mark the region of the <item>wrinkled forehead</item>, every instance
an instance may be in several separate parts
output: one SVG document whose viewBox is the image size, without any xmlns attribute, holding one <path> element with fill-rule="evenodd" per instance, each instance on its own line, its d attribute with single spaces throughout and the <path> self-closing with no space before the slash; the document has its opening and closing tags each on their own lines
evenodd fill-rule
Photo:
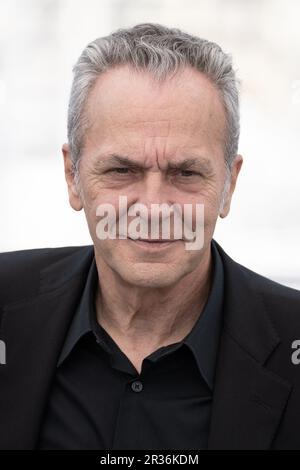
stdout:
<svg viewBox="0 0 300 470">
<path fill-rule="evenodd" d="M 157 145 L 175 146 L 184 144 L 193 146 L 218 144 L 224 142 L 225 122 L 224 109 L 218 91 L 206 76 L 197 71 L 189 69 L 184 70 L 171 78 L 159 83 L 155 82 L 149 74 L 135 72 L 126 66 L 116 69 L 110 70 L 98 78 L 94 88 L 90 93 L 86 109 L 86 113 L 88 125 L 86 132 L 87 145 L 104 145 L 106 141 L 117 141 L 129 146 L 149 145 L 155 141 Z"/>
</svg>

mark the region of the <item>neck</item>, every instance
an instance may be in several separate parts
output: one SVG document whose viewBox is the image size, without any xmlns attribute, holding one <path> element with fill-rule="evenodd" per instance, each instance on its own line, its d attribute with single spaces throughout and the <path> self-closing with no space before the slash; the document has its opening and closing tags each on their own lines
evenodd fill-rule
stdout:
<svg viewBox="0 0 300 470">
<path fill-rule="evenodd" d="M 187 275 L 174 285 L 162 288 L 143 288 L 131 285 L 127 283 L 96 256 L 97 268 L 101 282 L 98 288 L 95 301 L 98 322 L 124 350 L 129 349 L 137 351 L 143 349 L 145 353 L 150 353 L 160 347 L 180 341 L 189 333 L 199 317 L 206 301 L 210 290 L 212 273 L 211 250 L 209 246 L 196 270 Z"/>
</svg>

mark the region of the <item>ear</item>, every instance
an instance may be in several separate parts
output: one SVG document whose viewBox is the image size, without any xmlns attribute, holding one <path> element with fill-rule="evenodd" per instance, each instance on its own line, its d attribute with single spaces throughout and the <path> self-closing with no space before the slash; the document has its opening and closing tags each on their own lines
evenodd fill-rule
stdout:
<svg viewBox="0 0 300 470">
<path fill-rule="evenodd" d="M 74 210 L 79 211 L 83 208 L 83 205 L 77 188 L 74 180 L 73 165 L 70 151 L 69 146 L 66 142 L 62 147 L 62 151 L 64 160 L 64 167 L 65 177 L 67 184 L 68 188 L 69 200 L 71 206 Z"/>
<path fill-rule="evenodd" d="M 234 192 L 237 180 L 243 161 L 243 159 L 241 155 L 237 154 L 232 164 L 230 180 L 229 187 L 226 194 L 225 195 L 225 199 L 223 203 L 223 207 L 221 209 L 220 214 L 219 214 L 221 218 L 225 218 L 228 214 L 230 210 L 231 201 L 233 193 Z"/>
</svg>

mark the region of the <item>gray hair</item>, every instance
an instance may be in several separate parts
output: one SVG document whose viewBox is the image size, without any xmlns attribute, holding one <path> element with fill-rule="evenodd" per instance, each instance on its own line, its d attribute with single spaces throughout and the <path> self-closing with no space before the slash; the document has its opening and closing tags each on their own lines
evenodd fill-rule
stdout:
<svg viewBox="0 0 300 470">
<path fill-rule="evenodd" d="M 239 131 L 239 95 L 238 88 L 239 82 L 233 69 L 231 55 L 226 53 L 215 43 L 186 33 L 178 29 L 165 27 L 159 24 L 143 23 L 127 29 L 119 29 L 108 36 L 97 38 L 86 46 L 73 68 L 74 74 L 68 110 L 68 138 L 75 177 L 78 172 L 80 158 L 83 148 L 84 135 L 88 125 L 88 121 L 85 110 L 90 92 L 99 76 L 108 69 L 120 65 L 130 65 L 137 71 L 143 70 L 151 73 L 155 80 L 163 80 L 186 66 L 191 66 L 206 75 L 215 86 L 218 91 L 223 104 L 226 118 L 226 130 L 224 146 L 224 156 L 227 169 L 230 173 L 231 166 L 238 149 Z"/>
</svg>

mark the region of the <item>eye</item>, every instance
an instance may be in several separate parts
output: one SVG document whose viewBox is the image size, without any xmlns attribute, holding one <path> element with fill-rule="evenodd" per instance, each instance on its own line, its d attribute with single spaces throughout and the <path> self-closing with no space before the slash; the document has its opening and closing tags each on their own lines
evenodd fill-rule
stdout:
<svg viewBox="0 0 300 470">
<path fill-rule="evenodd" d="M 180 176 L 181 176 L 187 177 L 192 176 L 199 174 L 191 170 L 181 170 L 180 172 Z"/>
<path fill-rule="evenodd" d="M 120 174 L 125 174 L 129 173 L 129 169 L 125 167 L 118 167 L 120 168 L 115 168 L 108 170 L 108 172 Z"/>
</svg>

